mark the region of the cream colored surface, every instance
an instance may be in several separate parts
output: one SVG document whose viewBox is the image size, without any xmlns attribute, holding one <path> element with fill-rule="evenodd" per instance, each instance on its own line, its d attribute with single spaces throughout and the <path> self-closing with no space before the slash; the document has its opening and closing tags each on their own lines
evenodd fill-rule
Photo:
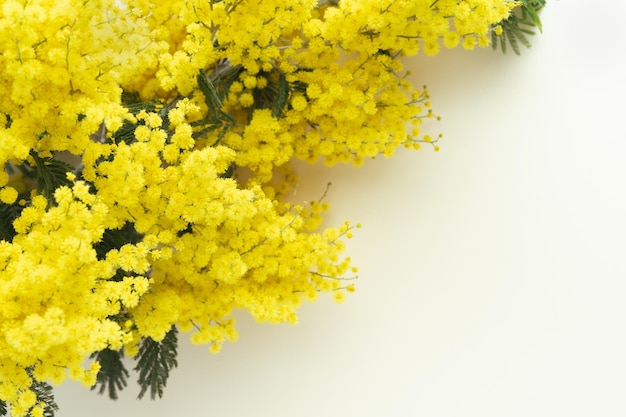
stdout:
<svg viewBox="0 0 626 417">
<path fill-rule="evenodd" d="M 161 401 L 135 400 L 139 388 L 131 384 L 116 403 L 69 382 L 56 390 L 62 417 L 259 416 L 286 417 L 387 416 L 458 417 L 626 416 L 626 346 L 624 323 L 626 316 L 626 146 L 623 18 L 626 8 L 622 1 L 549 0 L 543 18 L 545 31 L 521 57 L 485 51 L 443 51 L 438 57 L 409 60 L 416 84 L 429 84 L 434 111 L 444 118 L 432 131 L 445 133 L 441 151 L 400 152 L 395 158 L 369 161 L 361 169 L 300 166 L 303 178 L 296 196 L 315 199 L 324 193 L 326 181 L 334 182 L 326 198 L 333 205 L 329 223 L 338 224 L 346 218 L 364 225 L 349 244 L 349 253 L 360 268 L 358 290 L 341 306 L 328 299 L 303 307 L 298 326 L 258 326 L 244 314 L 239 315 L 240 340 L 215 357 L 204 348 L 182 343 L 179 364 Z"/>
</svg>

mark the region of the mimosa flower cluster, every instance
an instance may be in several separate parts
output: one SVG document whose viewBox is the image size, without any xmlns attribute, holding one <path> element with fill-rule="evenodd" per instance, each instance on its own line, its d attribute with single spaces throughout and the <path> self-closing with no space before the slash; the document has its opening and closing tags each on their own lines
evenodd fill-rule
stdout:
<svg viewBox="0 0 626 417">
<path fill-rule="evenodd" d="M 0 194 L 0 415 L 10 410 L 12 417 L 52 415 L 55 407 L 43 388 L 70 378 L 90 387 L 99 382 L 112 395 L 125 384 L 121 355 L 139 356 L 140 384 L 159 396 L 174 358 L 151 364 L 142 352 L 159 348 L 162 358 L 175 343 L 175 332 L 188 333 L 191 341 L 218 352 L 224 342 L 237 340 L 233 310 L 245 310 L 260 322 L 296 323 L 298 306 L 329 292 L 340 302 L 352 290 L 356 267 L 341 253 L 355 226 L 348 222 L 333 228 L 320 228 L 326 202 L 287 202 L 285 197 L 297 180 L 288 165 L 293 159 L 360 165 L 366 157 L 391 156 L 398 147 L 415 148 L 438 141 L 420 132 L 421 121 L 432 116 L 428 91 L 409 84 L 400 58 L 419 52 L 434 56 L 441 47 L 487 47 L 497 24 L 507 18 L 516 3 L 508 0 L 173 0 L 169 1 L 63 0 L 2 0 L 0 16 Z"/>
</svg>

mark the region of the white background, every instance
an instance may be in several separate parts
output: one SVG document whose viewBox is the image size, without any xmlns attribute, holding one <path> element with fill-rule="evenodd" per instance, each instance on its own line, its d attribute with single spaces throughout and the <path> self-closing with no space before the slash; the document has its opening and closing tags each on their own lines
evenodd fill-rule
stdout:
<svg viewBox="0 0 626 417">
<path fill-rule="evenodd" d="M 298 326 L 257 325 L 243 313 L 239 315 L 240 340 L 214 357 L 205 348 L 182 345 L 179 360 L 162 401 L 135 400 L 139 388 L 132 384 L 116 403 L 69 382 L 56 389 L 61 417 L 86 416 L 325 416 L 507 417 L 512 416 L 626 416 L 625 301 L 626 253 L 626 158 L 624 57 L 626 36 L 623 27 L 626 5 L 621 1 L 550 0 L 542 15 L 545 34 L 532 38 L 533 48 L 519 56 L 490 51 L 444 51 L 437 57 L 410 60 L 416 85 L 429 84 L 434 110 L 444 118 L 432 131 L 445 133 L 441 151 L 402 152 L 391 159 L 370 160 L 363 168 L 302 167 L 301 197 L 322 195 L 327 181 L 334 182 L 326 199 L 334 206 L 328 224 L 338 224 L 347 218 L 365 225 L 349 243 L 349 252 L 360 269 L 357 292 L 340 306 L 327 298 L 302 308 Z"/>
</svg>

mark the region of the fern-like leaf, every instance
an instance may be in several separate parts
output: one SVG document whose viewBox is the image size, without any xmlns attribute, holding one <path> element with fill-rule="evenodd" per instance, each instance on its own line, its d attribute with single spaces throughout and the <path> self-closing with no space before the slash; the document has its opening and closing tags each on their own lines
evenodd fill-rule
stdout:
<svg viewBox="0 0 626 417">
<path fill-rule="evenodd" d="M 272 103 L 272 113 L 274 117 L 279 118 L 282 116 L 283 112 L 287 105 L 290 93 L 290 87 L 288 82 L 287 82 L 285 74 L 281 72 L 278 79 L 277 83 L 277 87 L 276 96 Z"/>
<path fill-rule="evenodd" d="M 134 369 L 139 372 L 138 382 L 141 388 L 138 398 L 142 398 L 149 389 L 151 399 L 161 398 L 169 376 L 169 372 L 178 365 L 177 360 L 177 329 L 173 326 L 161 342 L 157 342 L 150 338 L 145 338 L 140 342 L 137 365 Z"/>
<path fill-rule="evenodd" d="M 110 399 L 114 400 L 118 400 L 118 392 L 126 387 L 129 374 L 124 365 L 122 360 L 124 356 L 122 352 L 113 350 L 107 348 L 92 355 L 100 364 L 101 368 L 97 376 L 97 384 L 90 389 L 94 390 L 99 387 L 98 393 L 102 395 L 106 390 Z"/>
<path fill-rule="evenodd" d="M 201 69 L 197 77 L 198 86 L 204 97 L 208 112 L 202 120 L 196 121 L 190 125 L 202 128 L 193 134 L 194 139 L 216 130 L 220 129 L 217 141 L 212 145 L 217 145 L 229 130 L 235 123 L 234 117 L 223 110 L 223 101 L 233 81 L 232 74 L 238 73 L 239 69 L 230 71 L 226 71 L 222 74 L 225 78 L 218 76 L 209 77 L 204 70 Z"/>
<path fill-rule="evenodd" d="M 37 397 L 37 403 L 44 403 L 44 417 L 54 417 L 56 412 L 60 410 L 54 398 L 53 391 L 53 387 L 49 384 L 45 382 L 41 382 L 35 381 L 31 386 L 31 388 L 35 393 Z"/>
<path fill-rule="evenodd" d="M 528 48 L 532 47 L 527 35 L 535 35 L 534 27 L 542 31 L 542 25 L 539 16 L 540 10 L 545 6 L 546 0 L 523 0 L 521 6 L 513 11 L 507 19 L 500 23 L 503 32 L 499 35 L 492 31 L 492 48 L 496 49 L 499 43 L 503 53 L 507 52 L 507 43 L 511 46 L 515 54 L 521 55 L 520 44 Z"/>
<path fill-rule="evenodd" d="M 8 242 L 11 242 L 16 233 L 13 227 L 13 221 L 20 215 L 23 208 L 18 204 L 11 204 L 11 205 L 0 202 L 0 240 L 4 240 Z"/>
<path fill-rule="evenodd" d="M 123 96 L 122 100 L 126 100 L 125 104 L 127 109 L 134 115 L 138 115 L 141 111 L 152 112 L 156 111 L 158 108 L 163 107 L 163 103 L 159 100 L 141 101 L 136 96 L 129 92 L 125 97 Z M 127 144 L 131 144 L 137 141 L 136 140 L 134 133 L 138 125 L 143 123 L 138 124 L 125 120 L 122 126 L 111 135 L 111 140 L 115 143 L 125 142 Z M 106 138 L 106 134 L 101 136 Z"/>
<path fill-rule="evenodd" d="M 74 170 L 73 166 L 63 161 L 53 158 L 41 158 L 36 152 L 30 152 L 36 164 L 35 168 L 37 179 L 37 191 L 51 201 L 55 190 L 62 185 L 70 186 L 72 182 L 68 179 L 66 174 Z"/>
<path fill-rule="evenodd" d="M 7 405 L 4 401 L 0 400 L 0 416 L 4 416 L 7 415 L 8 412 Z"/>
<path fill-rule="evenodd" d="M 101 260 L 105 259 L 108 252 L 114 249 L 119 249 L 126 244 L 137 244 L 144 236 L 136 231 L 133 224 L 128 221 L 121 229 L 106 229 L 100 241 L 94 245 L 98 259 Z M 113 281 L 120 281 L 124 279 L 124 277 L 133 275 L 132 273 L 126 272 L 122 269 L 118 268 L 115 275 L 110 279 Z"/>
<path fill-rule="evenodd" d="M 542 33 L 542 25 L 541 21 L 539 17 L 539 13 L 546 4 L 546 0 L 523 0 L 522 15 L 522 20 L 526 20 L 530 19 L 535 27 L 536 26 Z"/>
</svg>

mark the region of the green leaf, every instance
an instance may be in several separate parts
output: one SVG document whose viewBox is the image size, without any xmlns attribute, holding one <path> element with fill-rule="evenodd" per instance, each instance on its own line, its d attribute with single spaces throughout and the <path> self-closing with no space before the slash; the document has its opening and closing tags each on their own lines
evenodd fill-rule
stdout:
<svg viewBox="0 0 626 417">
<path fill-rule="evenodd" d="M 222 105 L 222 103 L 213 84 L 204 70 L 200 70 L 200 72 L 197 77 L 198 85 L 204 96 L 206 105 L 207 105 L 208 109 L 216 115 Z"/>
<path fill-rule="evenodd" d="M 236 67 L 231 70 L 226 70 L 219 74 L 209 77 L 204 70 L 201 69 L 197 77 L 198 85 L 204 96 L 205 102 L 209 111 L 202 120 L 192 123 L 192 127 L 201 126 L 201 130 L 194 132 L 194 139 L 213 131 L 221 129 L 217 140 L 213 145 L 218 145 L 227 132 L 235 123 L 234 117 L 228 113 L 223 111 L 222 102 L 226 96 L 235 76 L 239 73 L 240 68 Z"/>
<path fill-rule="evenodd" d="M 109 399 L 118 400 L 118 392 L 127 386 L 127 379 L 129 374 L 124 365 L 122 360 L 124 356 L 123 352 L 107 349 L 94 353 L 91 357 L 96 359 L 100 364 L 101 368 L 97 376 L 97 384 L 90 389 L 94 390 L 99 387 L 98 393 L 101 395 L 107 390 Z"/>
<path fill-rule="evenodd" d="M 522 20 L 526 21 L 529 17 L 535 27 L 537 27 L 542 33 L 542 26 L 541 21 L 539 17 L 539 13 L 542 8 L 546 5 L 546 0 L 523 0 L 522 15 Z"/>
<path fill-rule="evenodd" d="M 233 178 L 237 168 L 236 164 L 232 163 L 228 166 L 228 168 L 223 173 L 218 176 L 221 178 Z"/>
<path fill-rule="evenodd" d="M 118 249 L 127 243 L 135 244 L 141 241 L 143 235 L 137 232 L 133 224 L 127 221 L 120 229 L 106 229 L 101 240 L 94 246 L 99 260 L 104 259 L 109 251 L 113 249 Z"/>
<path fill-rule="evenodd" d="M 7 405 L 4 401 L 0 400 L 0 416 L 5 416 L 7 413 L 8 412 Z"/>
<path fill-rule="evenodd" d="M 16 234 L 12 224 L 15 219 L 20 215 L 23 208 L 18 204 L 13 204 L 9 205 L 0 201 L 0 240 L 4 240 L 8 242 L 11 242 Z"/>
<path fill-rule="evenodd" d="M 160 100 L 141 101 L 130 101 L 139 98 L 130 93 L 129 93 L 124 103 L 129 112 L 135 115 L 139 114 L 142 111 L 153 112 L 164 105 Z M 137 127 L 144 124 L 144 122 L 136 123 L 138 124 L 133 123 L 128 120 L 125 120 L 120 128 L 112 134 L 112 139 L 114 143 L 124 142 L 129 145 L 137 141 L 136 140 L 134 133 Z"/>
<path fill-rule="evenodd" d="M 277 89 L 276 96 L 273 101 L 272 106 L 272 113 L 274 117 L 279 118 L 281 117 L 287 105 L 290 92 L 290 87 L 283 72 L 280 72 L 277 84 Z"/>
<path fill-rule="evenodd" d="M 102 239 L 94 245 L 98 259 L 101 260 L 105 259 L 108 252 L 114 249 L 119 249 L 126 244 L 136 244 L 140 242 L 143 237 L 143 234 L 138 233 L 132 223 L 128 222 L 119 229 L 106 229 L 103 234 Z M 127 276 L 133 276 L 134 274 L 125 272 L 123 269 L 119 268 L 116 272 L 115 276 L 110 279 L 113 281 L 120 281 Z"/>
<path fill-rule="evenodd" d="M 44 417 L 54 417 L 56 412 L 60 410 L 54 398 L 53 392 L 53 388 L 49 383 L 36 381 L 31 385 L 31 389 L 37 394 L 37 403 L 44 402 Z"/>
<path fill-rule="evenodd" d="M 500 43 L 502 52 L 506 53 L 508 43 L 516 54 L 520 56 L 520 43 L 530 49 L 531 44 L 526 35 L 534 35 L 535 33 L 532 29 L 536 27 L 542 32 L 542 27 L 538 12 L 545 6 L 546 0 L 523 0 L 522 5 L 514 10 L 508 18 L 500 23 L 503 33 L 499 36 L 492 32 L 492 48 L 496 50 L 498 43 Z"/>
<path fill-rule="evenodd" d="M 141 388 L 138 398 L 142 398 L 149 388 L 151 399 L 161 398 L 169 376 L 169 372 L 178 365 L 176 360 L 177 352 L 177 329 L 173 326 L 166 335 L 162 341 L 157 342 L 150 338 L 145 338 L 140 342 L 137 365 L 134 369 L 139 372 L 139 377 L 138 382 Z"/>
<path fill-rule="evenodd" d="M 50 202 L 52 200 L 55 190 L 61 186 L 71 186 L 72 182 L 68 179 L 66 173 L 74 171 L 74 167 L 66 162 L 51 158 L 42 158 L 35 152 L 30 152 L 36 164 L 35 168 L 37 177 L 37 191 L 45 197 Z"/>
<path fill-rule="evenodd" d="M 217 70 L 211 74 L 217 95 L 221 99 L 219 100 L 224 100 L 227 96 L 229 92 L 231 86 L 234 81 L 236 81 L 243 69 L 242 65 L 237 65 L 221 70 Z"/>
</svg>

